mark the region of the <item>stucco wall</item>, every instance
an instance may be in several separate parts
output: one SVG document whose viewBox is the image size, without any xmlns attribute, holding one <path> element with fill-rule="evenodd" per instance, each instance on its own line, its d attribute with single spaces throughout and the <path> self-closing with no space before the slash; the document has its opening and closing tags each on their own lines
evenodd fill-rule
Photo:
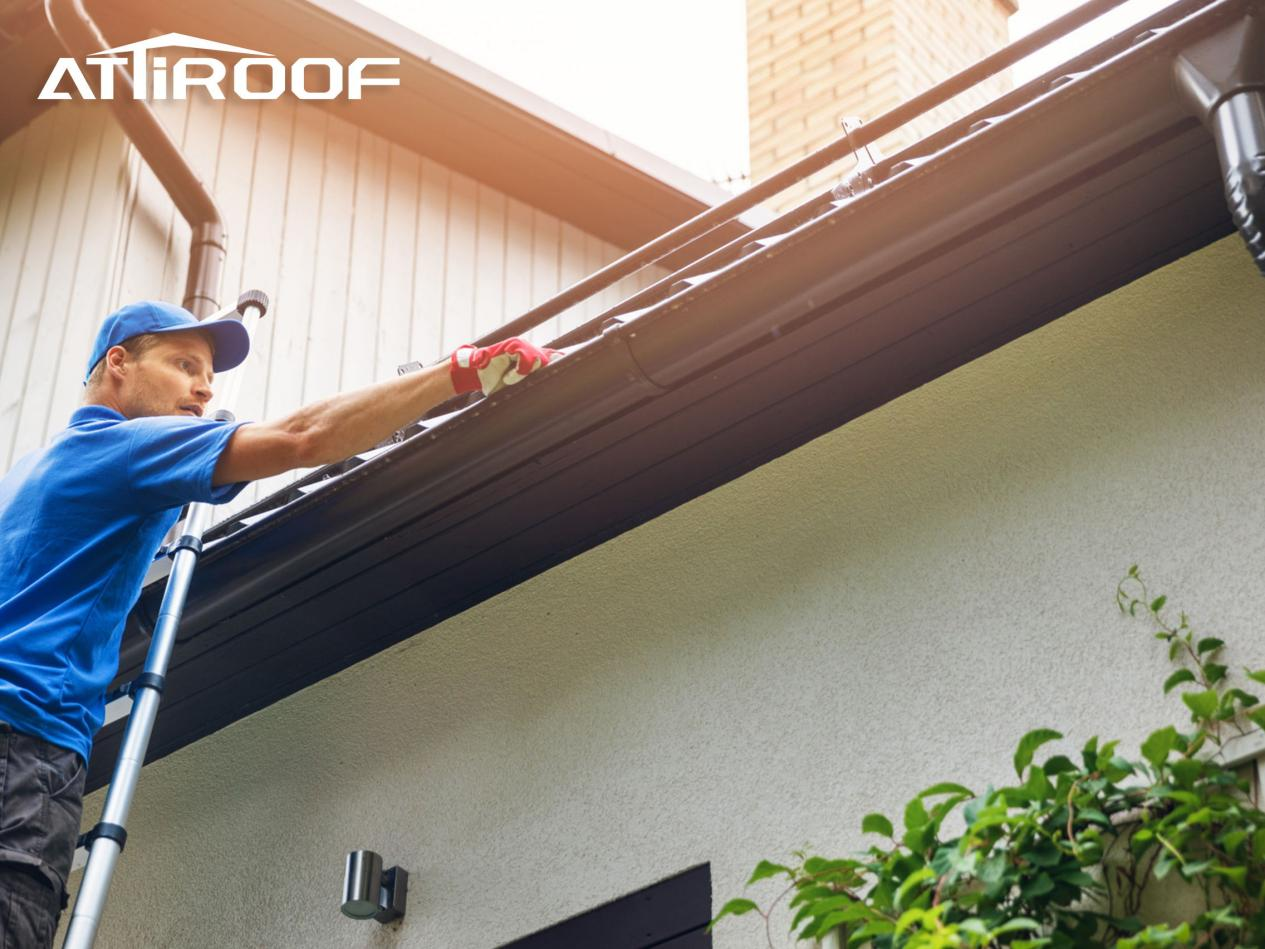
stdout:
<svg viewBox="0 0 1265 949">
<path fill-rule="evenodd" d="M 736 894 L 758 857 L 779 857 L 807 841 L 826 852 L 858 848 L 863 813 L 896 807 L 932 780 L 1005 781 L 1015 740 L 1030 727 L 1059 726 L 1080 745 L 1093 732 L 1136 740 L 1178 707 L 1158 695 L 1167 660 L 1142 623 L 1121 620 L 1111 600 L 1115 582 L 1133 561 L 1201 627 L 1229 639 L 1233 664 L 1265 661 L 1259 606 L 1264 568 L 1265 338 L 1261 283 L 1237 238 L 1227 238 L 778 460 L 146 769 L 103 931 L 103 946 L 488 947 L 535 930 L 704 860 L 712 863 L 716 905 Z M 342 919 L 337 909 L 344 853 L 368 846 L 414 873 L 408 918 L 396 929 Z M 762 934 L 746 919 L 720 926 L 717 947 L 761 946 Z"/>
</svg>

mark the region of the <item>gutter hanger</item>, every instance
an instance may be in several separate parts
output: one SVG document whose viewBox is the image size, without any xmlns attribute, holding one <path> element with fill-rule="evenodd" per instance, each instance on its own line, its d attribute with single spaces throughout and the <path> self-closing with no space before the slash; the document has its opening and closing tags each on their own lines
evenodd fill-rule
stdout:
<svg viewBox="0 0 1265 949">
<path fill-rule="evenodd" d="M 1174 77 L 1189 108 L 1201 119 L 1215 140 L 1223 174 L 1226 197 L 1233 218 L 1261 272 L 1265 275 L 1265 20 L 1251 12 L 1227 28 L 1194 44 L 1174 60 Z"/>
<path fill-rule="evenodd" d="M 121 64 L 115 73 L 116 93 L 110 102 L 120 124 L 192 229 L 190 254 L 182 305 L 200 319 L 216 312 L 227 239 L 223 217 L 214 200 L 146 101 L 135 98 L 132 76 Z M 82 60 L 110 47 L 80 0 L 45 0 L 45 10 L 48 21 L 68 55 Z"/>
</svg>

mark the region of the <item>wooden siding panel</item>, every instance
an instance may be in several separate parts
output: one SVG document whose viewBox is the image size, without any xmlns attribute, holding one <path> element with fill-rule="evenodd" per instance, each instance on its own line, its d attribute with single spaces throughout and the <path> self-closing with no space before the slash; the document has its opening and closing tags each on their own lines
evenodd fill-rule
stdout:
<svg viewBox="0 0 1265 949">
<path fill-rule="evenodd" d="M 532 289 L 533 306 L 543 303 L 558 293 L 560 284 L 561 224 L 559 219 L 533 208 Z M 559 318 L 555 317 L 540 325 L 533 338 L 541 344 L 558 336 Z"/>
<path fill-rule="evenodd" d="M 587 235 L 570 223 L 561 222 L 561 243 L 559 255 L 560 289 L 569 289 L 588 275 L 585 242 Z M 584 322 L 591 306 L 590 300 L 586 300 L 573 306 L 559 316 L 558 333 L 565 333 Z"/>
<path fill-rule="evenodd" d="M 506 247 L 504 303 L 505 319 L 514 319 L 530 310 L 536 301 L 532 292 L 533 233 L 532 210 L 529 205 L 514 199 L 508 199 L 506 213 Z M 538 331 L 533 331 L 527 335 L 533 342 L 537 342 Z"/>
<path fill-rule="evenodd" d="M 7 428 L 10 418 L 14 418 L 14 438 L 8 457 L 13 460 L 45 442 L 49 407 L 57 384 L 81 382 L 85 365 L 58 366 L 75 280 L 69 278 L 79 271 L 84 235 L 92 223 L 87 219 L 98 155 L 102 145 L 100 111 L 79 107 L 64 111 L 76 113 L 76 131 L 61 146 L 68 150 L 66 178 L 60 183 L 62 198 L 51 246 L 44 260 L 31 261 L 27 273 L 43 272 L 41 296 L 29 316 L 29 355 L 24 379 L 16 397 L 15 416 L 0 417 L 0 432 Z M 11 336 L 4 355 L 17 352 L 22 342 Z M 15 308 L 15 316 L 22 317 L 22 311 Z"/>
<path fill-rule="evenodd" d="M 13 453 L 23 399 L 30 373 L 41 313 L 55 256 L 59 250 L 58 236 L 71 230 L 63 221 L 72 161 L 75 154 L 82 109 L 59 110 L 52 118 L 50 144 L 41 169 L 22 259 L 14 286 L 11 315 L 0 342 L 0 454 L 6 468 L 15 460 Z M 81 212 L 82 208 L 71 208 L 69 213 Z"/>
<path fill-rule="evenodd" d="M 445 293 L 441 320 L 440 353 L 446 353 L 477 338 L 474 329 L 474 302 L 476 275 L 478 185 L 473 179 L 454 173 L 450 177 L 447 222 L 448 233 L 445 266 Z"/>
<path fill-rule="evenodd" d="M 234 304 L 241 291 L 260 288 L 269 294 L 273 307 L 269 314 L 258 324 L 252 344 L 252 358 L 245 364 L 237 404 L 231 408 L 240 419 L 259 420 L 265 417 L 273 336 L 276 325 L 277 280 L 281 267 L 290 167 L 290 153 L 296 109 L 294 99 L 268 104 L 236 102 L 229 105 L 217 170 L 215 195 L 224 205 L 230 235 L 221 300 L 225 306 Z M 259 500 L 260 483 L 251 485 L 218 512 L 221 519 Z"/>
<path fill-rule="evenodd" d="M 378 322 L 374 379 L 385 379 L 395 374 L 399 365 L 420 357 L 412 341 L 414 314 L 418 196 L 421 171 L 419 158 L 416 154 L 393 144 L 389 146 L 387 174 L 384 193 L 385 209 L 382 227 L 382 255 L 380 275 L 380 316 Z"/>
<path fill-rule="evenodd" d="M 303 382 L 316 270 L 317 237 L 321 211 L 320 201 L 326 169 L 325 152 L 328 119 L 325 112 L 302 105 L 296 109 L 289 158 L 288 183 L 280 243 L 281 251 L 279 270 L 272 284 L 259 287 L 272 296 L 272 343 L 267 362 L 256 362 L 246 370 L 253 373 L 266 373 L 267 385 L 263 418 L 278 418 L 303 404 Z M 261 481 L 257 491 L 263 496 L 294 479 L 299 473 L 292 472 Z"/>
<path fill-rule="evenodd" d="M 72 284 L 59 353 L 56 357 L 56 375 L 45 414 L 42 441 L 46 441 L 65 424 L 83 397 L 82 380 L 101 319 L 109 310 L 108 299 L 121 218 L 127 193 L 125 177 L 129 147 L 122 131 L 108 111 L 96 110 L 92 119 L 98 141 L 96 158 L 77 259 L 73 273 L 64 276 Z"/>
<path fill-rule="evenodd" d="M 446 284 L 448 233 L 448 207 L 451 173 L 443 166 L 423 157 L 421 161 L 418 202 L 414 289 L 414 300 L 410 336 L 410 346 L 415 359 L 427 365 L 442 357 L 441 340 Z"/>
<path fill-rule="evenodd" d="M 14 204 L 17 187 L 16 183 L 23 159 L 33 135 L 29 125 L 0 143 L 0 236 L 7 234 L 7 224 L 10 211 Z"/>
<path fill-rule="evenodd" d="M 504 195 L 484 185 L 478 185 L 478 197 L 476 255 L 474 270 L 475 279 L 474 324 L 472 335 L 468 342 L 492 332 L 505 322 L 506 200 Z"/>
<path fill-rule="evenodd" d="M 342 337 L 342 361 L 338 390 L 342 391 L 371 384 L 379 379 L 377 365 L 377 347 L 380 324 L 398 318 L 393 314 L 384 312 L 381 303 L 384 228 L 387 211 L 387 164 L 390 147 L 386 141 L 362 131 L 359 136 L 357 166 L 354 185 L 354 203 L 352 237 L 347 282 L 348 290 Z"/>
<path fill-rule="evenodd" d="M 315 257 L 315 277 L 310 303 L 311 315 L 300 405 L 338 392 L 342 364 L 342 341 L 347 312 L 348 273 L 351 248 L 351 221 L 357 158 L 357 130 L 346 121 L 330 117 L 325 146 L 325 172 L 321 191 Z"/>
<path fill-rule="evenodd" d="M 50 210 L 40 206 L 39 200 L 49 146 L 58 116 L 46 113 L 30 125 L 23 146 L 13 158 L 17 166 L 12 178 L 12 192 L 7 202 L 6 229 L 0 236 L 0 315 L 0 344 L 7 339 L 14 319 L 18 293 L 25 271 L 26 257 L 37 218 L 49 216 Z M 7 455 L 0 455 L 0 460 L 6 467 L 11 463 Z M 0 356 L 5 351 L 0 346 Z"/>
</svg>

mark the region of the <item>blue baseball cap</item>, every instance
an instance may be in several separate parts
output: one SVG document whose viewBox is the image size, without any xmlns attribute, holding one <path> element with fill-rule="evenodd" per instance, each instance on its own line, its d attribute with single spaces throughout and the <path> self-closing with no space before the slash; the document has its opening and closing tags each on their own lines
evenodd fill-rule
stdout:
<svg viewBox="0 0 1265 949">
<path fill-rule="evenodd" d="M 85 385 L 93 369 L 110 348 L 138 335 L 182 331 L 193 329 L 208 331 L 213 339 L 213 371 L 222 372 L 234 368 L 246 359 L 250 344 L 249 333 L 239 319 L 233 317 L 199 320 L 187 310 L 161 301 L 141 301 L 123 306 L 105 318 L 97 335 L 84 380 Z"/>
</svg>

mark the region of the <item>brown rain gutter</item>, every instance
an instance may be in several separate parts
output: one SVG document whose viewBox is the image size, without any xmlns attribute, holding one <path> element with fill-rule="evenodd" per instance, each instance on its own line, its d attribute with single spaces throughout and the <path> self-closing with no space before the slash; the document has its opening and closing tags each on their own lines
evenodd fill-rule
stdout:
<svg viewBox="0 0 1265 949">
<path fill-rule="evenodd" d="M 147 102 L 135 97 L 131 74 L 120 66 L 115 73 L 115 94 L 110 103 L 120 124 L 192 229 L 190 255 L 182 305 L 200 319 L 218 311 L 218 297 L 227 241 L 226 229 L 218 206 Z M 52 29 L 69 55 L 81 60 L 110 47 L 80 0 L 45 0 L 45 12 Z"/>
</svg>

